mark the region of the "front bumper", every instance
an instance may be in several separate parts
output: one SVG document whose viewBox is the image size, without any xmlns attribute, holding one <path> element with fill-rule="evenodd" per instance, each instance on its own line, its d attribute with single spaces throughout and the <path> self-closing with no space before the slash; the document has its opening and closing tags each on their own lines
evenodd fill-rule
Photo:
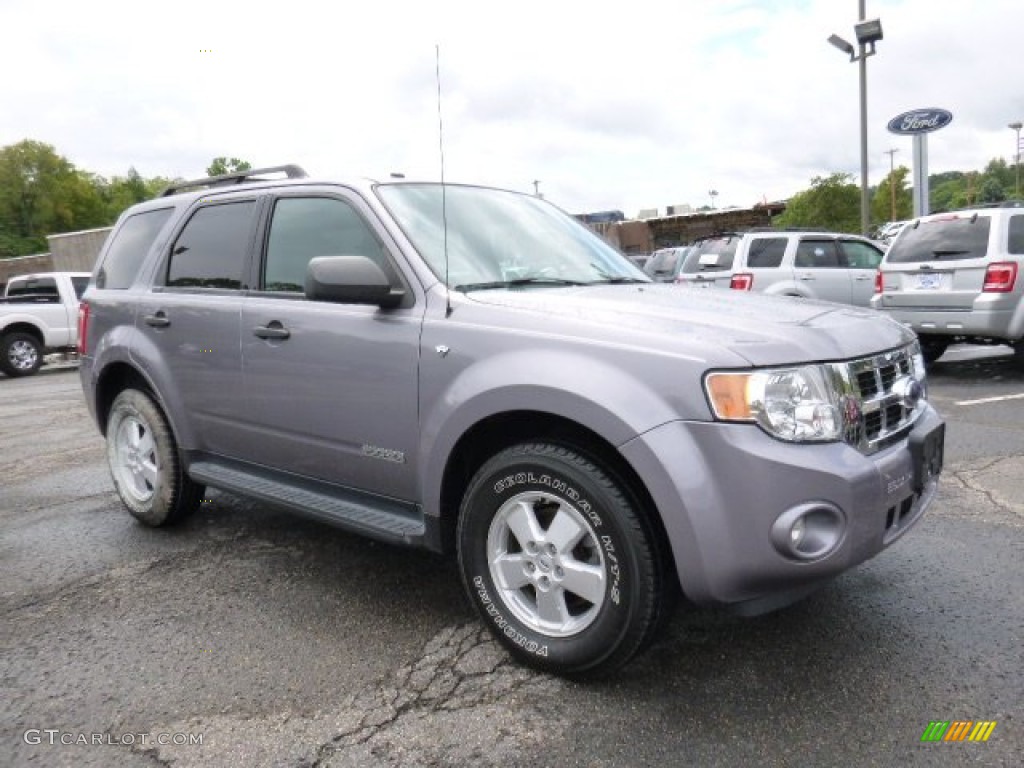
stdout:
<svg viewBox="0 0 1024 768">
<path fill-rule="evenodd" d="M 669 539 L 682 588 L 693 602 L 739 605 L 777 607 L 871 557 L 896 541 L 918 521 L 935 496 L 945 422 L 928 405 L 906 438 L 868 457 L 846 444 L 790 444 L 772 438 L 753 425 L 706 422 L 672 422 L 631 440 L 621 451 L 644 478 L 658 508 Z M 843 524 L 834 548 L 819 558 L 801 560 L 782 554 L 772 540 L 772 527 L 784 513 L 802 505 L 822 505 L 839 510 Z M 929 471 L 922 470 L 926 458 Z"/>
</svg>

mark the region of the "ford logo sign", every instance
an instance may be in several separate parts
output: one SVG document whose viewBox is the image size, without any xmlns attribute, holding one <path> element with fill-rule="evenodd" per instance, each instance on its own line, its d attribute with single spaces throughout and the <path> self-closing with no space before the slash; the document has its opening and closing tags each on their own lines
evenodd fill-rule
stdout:
<svg viewBox="0 0 1024 768">
<path fill-rule="evenodd" d="M 953 117 L 951 112 L 938 108 L 926 108 L 905 112 L 891 119 L 887 126 L 889 131 L 896 134 L 911 135 L 927 133 L 938 130 L 946 126 L 951 122 Z"/>
</svg>

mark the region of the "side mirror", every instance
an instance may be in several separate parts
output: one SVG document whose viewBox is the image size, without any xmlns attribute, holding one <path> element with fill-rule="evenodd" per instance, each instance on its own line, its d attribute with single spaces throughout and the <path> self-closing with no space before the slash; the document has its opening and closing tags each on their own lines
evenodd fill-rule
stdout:
<svg viewBox="0 0 1024 768">
<path fill-rule="evenodd" d="M 365 256 L 324 256 L 311 259 L 307 267 L 305 279 L 305 295 L 309 300 L 342 303 L 378 305 L 383 308 L 393 308 L 400 304 L 406 294 L 400 289 L 393 289 L 389 278 L 377 264 Z"/>
</svg>

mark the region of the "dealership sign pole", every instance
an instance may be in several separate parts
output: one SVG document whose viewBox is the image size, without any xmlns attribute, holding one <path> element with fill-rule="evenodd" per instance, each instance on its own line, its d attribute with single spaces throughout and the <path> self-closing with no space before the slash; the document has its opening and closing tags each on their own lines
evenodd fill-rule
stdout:
<svg viewBox="0 0 1024 768">
<path fill-rule="evenodd" d="M 890 120 L 887 127 L 890 132 L 899 135 L 909 135 L 913 137 L 913 214 L 915 218 L 929 213 L 929 195 L 927 141 L 927 134 L 947 126 L 952 120 L 952 112 L 939 108 L 927 108 L 908 111 L 900 114 Z"/>
</svg>

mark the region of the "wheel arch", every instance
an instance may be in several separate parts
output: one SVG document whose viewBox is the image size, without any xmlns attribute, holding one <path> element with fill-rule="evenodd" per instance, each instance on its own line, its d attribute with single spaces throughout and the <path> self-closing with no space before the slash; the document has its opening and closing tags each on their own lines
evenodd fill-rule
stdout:
<svg viewBox="0 0 1024 768">
<path fill-rule="evenodd" d="M 471 478 L 487 460 L 502 450 L 516 444 L 528 442 L 546 442 L 566 447 L 595 462 L 627 493 L 639 516 L 649 528 L 649 535 L 665 573 L 666 583 L 678 583 L 668 537 L 659 511 L 639 474 L 615 446 L 595 431 L 566 417 L 542 411 L 515 410 L 493 414 L 476 422 L 459 437 L 449 454 L 443 470 L 440 486 L 440 518 L 442 545 L 445 551 L 454 551 L 460 503 Z"/>
<path fill-rule="evenodd" d="M 37 326 L 31 323 L 23 321 L 16 321 L 0 329 L 0 338 L 15 333 L 24 333 L 32 336 L 39 343 L 40 347 L 45 348 L 45 337 L 43 331 Z"/>
<path fill-rule="evenodd" d="M 106 437 L 107 423 L 111 407 L 118 394 L 128 388 L 138 389 L 150 396 L 163 413 L 173 431 L 174 427 L 162 403 L 150 381 L 138 369 L 126 362 L 118 361 L 108 365 L 102 370 L 97 379 L 94 396 L 96 419 L 101 433 Z"/>
</svg>

